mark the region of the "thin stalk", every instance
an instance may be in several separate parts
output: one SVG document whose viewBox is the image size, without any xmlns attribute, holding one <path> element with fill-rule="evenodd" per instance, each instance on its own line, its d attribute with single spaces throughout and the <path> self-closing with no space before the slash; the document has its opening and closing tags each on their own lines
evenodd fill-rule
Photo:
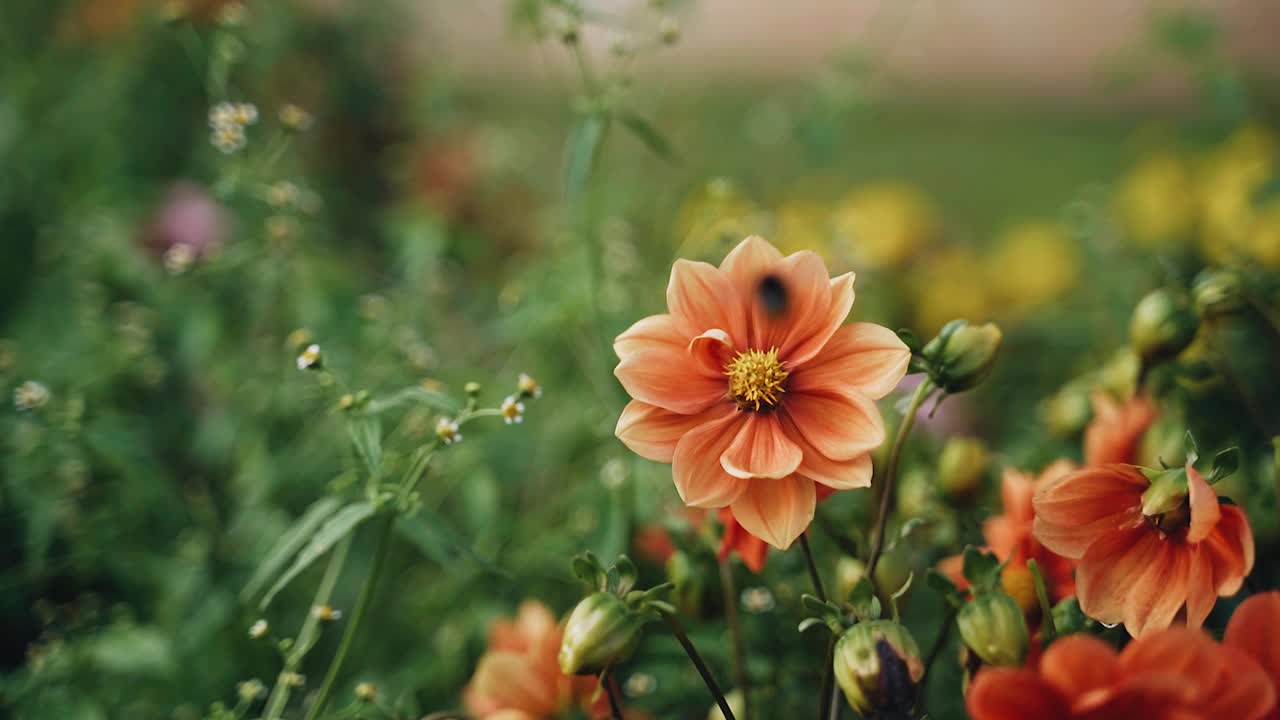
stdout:
<svg viewBox="0 0 1280 720">
<path fill-rule="evenodd" d="M 685 630 L 677 617 L 673 614 L 661 609 L 661 615 L 684 649 L 686 653 L 704 681 L 708 689 L 715 700 L 726 720 L 736 720 L 735 716 L 717 682 L 695 647 L 689 639 Z"/>
<path fill-rule="evenodd" d="M 749 680 L 746 665 L 746 649 L 745 638 L 738 609 L 737 593 L 730 564 L 727 557 L 719 561 L 719 567 L 725 610 L 731 633 L 735 674 L 738 685 L 743 697 L 743 720 L 750 720 L 752 715 L 751 710 Z"/>
<path fill-rule="evenodd" d="M 601 681 L 607 696 L 613 720 L 624 720 L 624 716 L 617 697 L 616 682 L 612 669 L 608 669 L 602 676 Z"/>
<path fill-rule="evenodd" d="M 314 720 L 319 717 L 326 705 L 367 612 L 391 545 L 391 537 L 396 517 L 395 512 L 387 512 L 380 527 L 372 566 L 358 597 L 351 619 L 341 639 L 339 647 L 329 667 L 316 699 L 310 707 L 305 720 Z"/>
<path fill-rule="evenodd" d="M 328 604 L 345 560 L 350 544 L 350 537 L 344 539 L 335 547 L 302 626 L 285 660 L 285 664 L 272 690 L 264 710 L 263 720 L 279 720 L 289 699 L 291 687 L 283 679 L 284 673 L 295 672 L 319 636 L 319 617 L 310 609 Z"/>
<path fill-rule="evenodd" d="M 1057 634 L 1052 611 L 1052 607 L 1049 600 L 1044 579 L 1037 562 L 1033 559 L 1027 560 L 1027 566 L 1032 576 L 1036 594 L 1040 605 L 1042 614 L 1041 621 L 1041 638 L 1042 646 L 1047 648 Z"/>
<path fill-rule="evenodd" d="M 827 660 L 823 671 L 823 681 L 820 693 L 821 703 L 819 709 L 818 720 L 823 720 L 833 716 L 833 712 L 838 712 L 838 696 L 835 691 L 834 672 L 833 664 L 835 645 L 837 638 L 833 635 L 830 641 L 826 655 Z M 815 593 L 820 600 L 827 601 L 827 596 L 807 536 L 807 532 L 800 535 L 800 542 Z"/>
<path fill-rule="evenodd" d="M 809 574 L 816 594 L 819 599 L 825 602 L 827 597 L 818 569 L 815 562 L 807 536 L 807 532 L 800 534 L 799 539 L 807 564 Z"/>
<path fill-rule="evenodd" d="M 932 667 L 946 645 L 948 639 L 958 613 L 958 608 L 949 605 L 947 614 L 937 636 L 926 657 L 924 671 L 919 684 L 918 699 L 918 711 L 923 718 L 927 716 L 924 706 L 928 681 L 932 675 L 931 671 Z"/>
<path fill-rule="evenodd" d="M 866 576 L 875 584 L 875 570 L 882 553 L 896 479 L 896 471 L 905 442 L 914 424 L 917 413 L 934 389 L 933 383 L 927 377 L 917 388 L 911 399 L 895 437 L 886 468 L 878 512 L 873 533 L 871 549 L 867 564 Z"/>
</svg>

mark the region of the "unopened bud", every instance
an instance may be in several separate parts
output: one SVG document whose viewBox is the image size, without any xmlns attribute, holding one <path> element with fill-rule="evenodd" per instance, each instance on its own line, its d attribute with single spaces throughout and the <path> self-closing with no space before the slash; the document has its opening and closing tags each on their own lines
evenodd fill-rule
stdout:
<svg viewBox="0 0 1280 720">
<path fill-rule="evenodd" d="M 1033 575 L 1026 565 L 1011 565 L 1005 567 L 1001 572 L 1000 581 L 1002 590 L 1015 601 L 1025 616 L 1038 611 L 1039 603 L 1035 588 Z"/>
<path fill-rule="evenodd" d="M 355 696 L 360 702 L 371 703 L 376 700 L 378 692 L 377 688 L 373 683 L 367 682 L 361 682 L 355 686 Z"/>
<path fill-rule="evenodd" d="M 265 619 L 259 619 L 251 625 L 248 632 L 250 639 L 260 639 L 265 636 L 266 636 L 269 631 L 269 625 Z"/>
<path fill-rule="evenodd" d="M 1246 303 L 1242 281 L 1238 273 L 1230 270 L 1210 268 L 1200 273 L 1193 283 L 1192 292 L 1195 309 L 1202 317 L 1235 313 L 1243 308 Z"/>
<path fill-rule="evenodd" d="M 559 36 L 562 42 L 566 45 L 574 45 L 578 42 L 579 38 L 580 27 L 577 21 L 573 20 L 568 20 L 562 26 L 559 32 Z"/>
<path fill-rule="evenodd" d="M 854 588 L 857 584 L 866 574 L 866 564 L 861 560 L 842 554 L 836 565 L 836 575 L 837 597 L 846 601 L 850 598 Z"/>
<path fill-rule="evenodd" d="M 585 675 L 594 674 L 629 657 L 640 640 L 644 618 L 632 611 L 615 595 L 605 592 L 597 592 L 585 598 L 575 607 L 566 624 L 558 658 L 560 670 L 567 675 Z"/>
<path fill-rule="evenodd" d="M 999 327 L 991 323 L 972 325 L 964 320 L 953 320 L 944 327 L 940 333 L 923 348 L 923 355 L 929 363 L 933 382 L 947 393 L 956 393 L 971 389 L 984 380 L 990 373 L 1002 340 L 1002 333 Z"/>
<path fill-rule="evenodd" d="M 916 686 L 924 674 L 924 668 L 917 645 L 905 626 L 886 620 L 875 620 L 857 624 L 845 631 L 837 643 L 834 654 L 834 675 L 850 706 L 861 715 L 871 717 L 876 712 L 890 713 L 894 711 L 909 712 L 915 703 Z"/>
<path fill-rule="evenodd" d="M 1159 529 L 1167 533 L 1187 527 L 1190 523 L 1188 472 L 1197 472 L 1192 468 L 1173 468 L 1165 471 L 1143 470 L 1150 481 L 1150 485 L 1142 494 L 1142 514 Z"/>
<path fill-rule="evenodd" d="M 1188 346 L 1195 337 L 1198 325 L 1196 315 L 1182 296 L 1171 289 L 1161 288 L 1149 293 L 1141 299 L 1134 309 L 1129 328 L 1129 344 L 1144 362 L 1150 363 L 1172 358 Z"/>
<path fill-rule="evenodd" d="M 1016 667 L 1022 664 L 1027 652 L 1029 639 L 1023 610 L 1013 598 L 1001 592 L 989 592 L 979 594 L 962 608 L 957 617 L 957 627 L 966 646 L 987 665 Z"/>
<path fill-rule="evenodd" d="M 659 38 L 662 43 L 668 45 L 673 45 L 677 43 L 681 36 L 681 27 L 678 19 L 672 16 L 665 16 L 660 20 L 658 31 Z"/>
<path fill-rule="evenodd" d="M 1092 417 L 1092 406 L 1090 398 L 1090 387 L 1085 383 L 1073 381 L 1045 400 L 1040 408 L 1040 414 L 1050 433 L 1058 438 L 1072 438 L 1082 431 Z"/>
<path fill-rule="evenodd" d="M 980 490 L 989 465 L 989 455 L 986 444 L 978 438 L 952 437 L 944 446 L 940 455 L 938 469 L 940 486 L 949 497 L 967 499 L 971 498 Z"/>
</svg>

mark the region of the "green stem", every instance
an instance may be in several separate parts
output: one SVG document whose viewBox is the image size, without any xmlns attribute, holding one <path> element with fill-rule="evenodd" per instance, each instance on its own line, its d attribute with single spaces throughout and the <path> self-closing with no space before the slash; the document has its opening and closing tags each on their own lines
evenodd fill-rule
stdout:
<svg viewBox="0 0 1280 720">
<path fill-rule="evenodd" d="M 735 674 L 738 685 L 744 699 L 743 708 L 743 720 L 751 720 L 751 710 L 749 680 L 746 665 L 746 647 L 744 634 L 738 610 L 737 594 L 730 564 L 727 557 L 719 561 L 720 575 L 726 614 L 731 633 Z"/>
<path fill-rule="evenodd" d="M 319 617 L 309 609 L 306 618 L 285 659 L 285 663 L 269 697 L 263 715 L 263 720 L 279 720 L 290 696 L 290 686 L 282 680 L 285 673 L 295 672 L 319 636 Z M 335 548 L 330 557 L 329 563 L 318 587 L 311 608 L 328 605 L 345 560 L 350 544 L 350 537 L 343 539 Z"/>
<path fill-rule="evenodd" d="M 329 699 L 337 678 L 341 671 L 368 609 L 391 545 L 390 541 L 396 517 L 396 513 L 388 511 L 385 515 L 379 533 L 372 566 L 358 597 L 351 619 L 345 630 L 336 653 L 329 667 L 316 699 L 308 710 L 305 720 L 314 720 L 320 716 Z"/>
<path fill-rule="evenodd" d="M 662 617 L 678 640 L 705 683 L 712 696 L 713 696 L 726 720 L 736 720 L 735 716 L 717 682 L 695 647 L 689 639 L 679 619 L 673 614 L 664 610 L 660 610 Z"/>
<path fill-rule="evenodd" d="M 1047 648 L 1057 634 L 1055 625 L 1044 579 L 1037 562 L 1033 559 L 1027 560 L 1027 566 L 1032 576 L 1036 593 L 1042 611 L 1041 626 L 1041 634 L 1042 648 Z"/>
<path fill-rule="evenodd" d="M 920 383 L 912 397 L 896 434 L 886 468 L 878 512 L 874 528 L 871 549 L 867 564 L 866 576 L 875 584 L 875 571 L 883 550 L 883 546 L 893 499 L 897 468 L 906 439 L 914 424 L 917 413 L 934 389 L 932 381 L 926 378 Z"/>
<path fill-rule="evenodd" d="M 817 597 L 824 602 L 828 599 L 817 567 L 815 562 L 807 536 L 807 532 L 800 534 L 799 539 L 807 564 L 809 574 Z"/>
<path fill-rule="evenodd" d="M 624 720 L 624 716 L 618 701 L 615 685 L 616 681 L 611 668 L 601 675 L 601 681 L 607 696 L 613 720 Z"/>
<path fill-rule="evenodd" d="M 958 613 L 958 608 L 949 605 L 947 614 L 936 638 L 925 659 L 924 671 L 919 684 L 918 699 L 918 711 L 922 717 L 927 717 L 924 708 L 924 699 L 926 695 L 927 683 L 931 675 L 931 669 L 940 655 L 946 644 Z"/>
</svg>

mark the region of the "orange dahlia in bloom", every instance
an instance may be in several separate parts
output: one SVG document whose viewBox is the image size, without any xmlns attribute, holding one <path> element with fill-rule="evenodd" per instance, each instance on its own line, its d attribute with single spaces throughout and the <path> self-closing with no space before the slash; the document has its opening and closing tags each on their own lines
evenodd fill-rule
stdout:
<svg viewBox="0 0 1280 720">
<path fill-rule="evenodd" d="M 1034 497 L 1034 535 L 1048 550 L 1079 561 L 1076 577 L 1076 593 L 1084 614 L 1105 623 L 1123 623 L 1130 634 L 1136 637 L 1150 631 L 1167 628 L 1180 613 L 1189 627 L 1200 628 L 1218 597 L 1235 594 L 1254 563 L 1254 542 L 1246 516 L 1237 506 L 1220 504 L 1213 490 L 1194 467 L 1157 472 L 1126 465 L 1110 464 L 1069 473 L 1043 486 Z"/>
<path fill-rule="evenodd" d="M 764 239 L 750 236 L 729 253 L 719 267 L 680 259 L 674 264 L 667 292 L 668 313 L 642 319 L 616 339 L 614 348 L 621 361 L 614 372 L 633 399 L 620 416 L 615 434 L 630 448 L 647 459 L 671 463 L 676 487 L 686 505 L 709 508 L 730 507 L 737 522 L 749 533 L 782 550 L 787 548 L 813 520 L 818 484 L 837 490 L 868 487 L 873 473 L 869 452 L 884 442 L 885 427 L 875 402 L 894 389 L 905 373 L 910 353 L 894 332 L 869 322 L 842 326 L 854 300 L 852 273 L 830 278 L 822 257 L 806 250 L 785 257 Z"/>
<path fill-rule="evenodd" d="M 487 720 L 541 720 L 555 717 L 592 695 L 597 683 L 592 677 L 569 677 L 561 674 L 557 660 L 562 638 L 562 627 L 547 607 L 533 600 L 522 604 L 514 621 L 498 621 L 491 627 L 488 650 L 481 659 L 470 682 L 464 691 L 463 699 L 469 714 Z"/>
<path fill-rule="evenodd" d="M 1119 652 L 1101 640 L 1087 635 L 1070 635 L 1055 642 L 1041 657 L 1037 669 L 987 668 L 979 671 L 966 696 L 966 708 L 973 720 L 1132 720 L 1209 720 L 1219 718 L 1238 720 L 1263 720 L 1275 706 L 1277 696 L 1269 678 L 1254 660 L 1233 647 L 1219 645 L 1199 630 L 1171 628 L 1139 638 Z"/>
<path fill-rule="evenodd" d="M 1084 456 L 1086 465 L 1100 465 L 1110 463 L 1135 463 L 1143 436 L 1155 421 L 1159 413 L 1154 403 L 1147 396 L 1137 395 L 1121 404 L 1108 394 L 1100 391 L 1091 396 L 1095 416 L 1086 428 L 1084 436 Z"/>
<path fill-rule="evenodd" d="M 1243 602 L 1235 611 L 1227 627 L 1223 642 L 1251 657 L 1269 677 L 1277 695 L 1277 706 L 1266 718 L 1270 720 L 1280 720 L 1280 591 L 1272 591 L 1252 596 Z"/>
</svg>

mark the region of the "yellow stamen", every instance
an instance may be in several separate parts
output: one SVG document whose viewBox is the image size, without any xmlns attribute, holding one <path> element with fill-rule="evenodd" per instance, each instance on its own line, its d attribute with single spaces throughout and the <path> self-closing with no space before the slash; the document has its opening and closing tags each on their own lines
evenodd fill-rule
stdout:
<svg viewBox="0 0 1280 720">
<path fill-rule="evenodd" d="M 725 366 L 725 373 L 729 381 L 729 394 L 741 409 L 759 412 L 771 409 L 781 402 L 781 396 L 785 391 L 783 384 L 789 374 L 785 369 L 785 365 L 778 357 L 777 347 L 767 351 L 753 350 L 738 353 L 736 357 Z"/>
</svg>

